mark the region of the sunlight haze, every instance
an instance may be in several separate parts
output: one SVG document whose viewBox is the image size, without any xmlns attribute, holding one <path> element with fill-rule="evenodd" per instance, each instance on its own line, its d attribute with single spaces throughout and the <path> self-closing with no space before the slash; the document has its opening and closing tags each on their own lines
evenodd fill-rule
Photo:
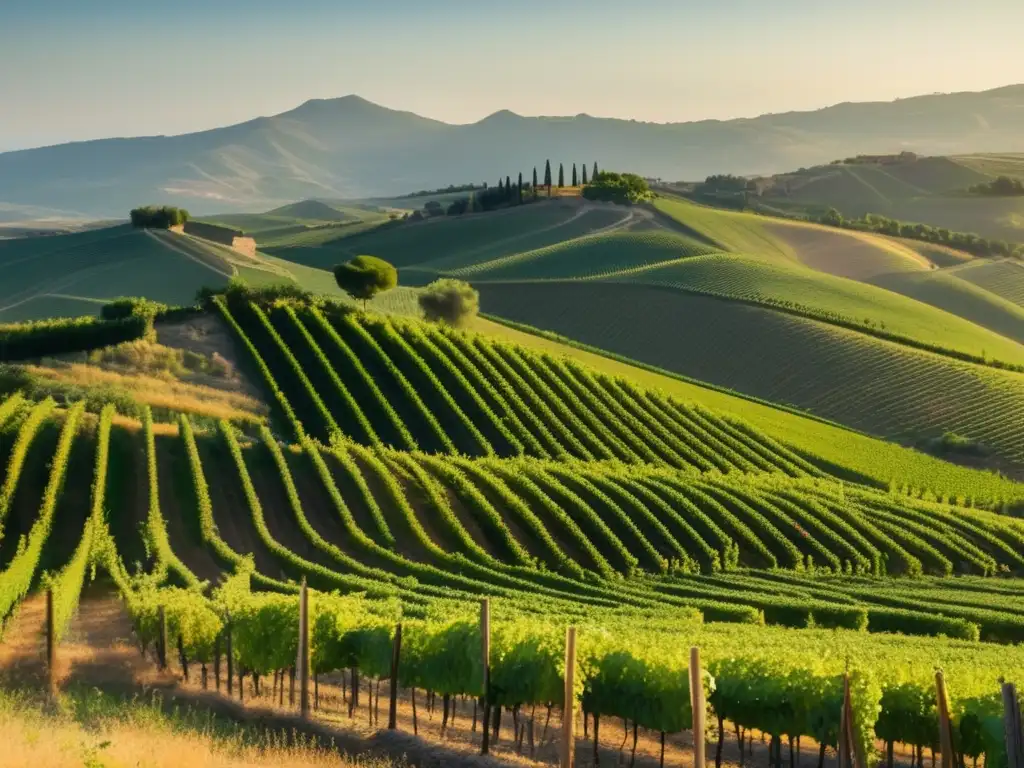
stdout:
<svg viewBox="0 0 1024 768">
<path fill-rule="evenodd" d="M 286 111 L 309 99 L 357 94 L 376 103 L 452 123 L 474 122 L 502 108 L 524 115 L 591 115 L 660 122 L 750 117 L 765 113 L 815 109 L 840 102 L 886 100 L 939 91 L 983 90 L 1024 80 L 1024 51 L 1006 30 L 1024 28 L 1024 4 L 1010 0 L 979 0 L 973 3 L 915 0 L 845 4 L 785 0 L 768 4 L 751 0 L 613 3 L 606 1 L 498 4 L 452 0 L 444 2 L 335 2 L 304 0 L 280 4 L 257 0 L 182 1 L 175 5 L 172 22 L 161 8 L 114 0 L 78 3 L 67 0 L 0 3 L 0 151 L 98 137 L 186 133 Z M 187 86 L 188 109 L 165 86 L 169 79 Z"/>
</svg>

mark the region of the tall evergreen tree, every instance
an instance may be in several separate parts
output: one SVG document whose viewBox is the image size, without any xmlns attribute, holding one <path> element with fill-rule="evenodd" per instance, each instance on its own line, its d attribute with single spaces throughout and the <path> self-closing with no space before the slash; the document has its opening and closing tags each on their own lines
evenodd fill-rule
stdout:
<svg viewBox="0 0 1024 768">
<path fill-rule="evenodd" d="M 523 183 L 522 172 L 520 172 L 518 176 L 517 201 L 521 205 L 523 201 Z"/>
<path fill-rule="evenodd" d="M 582 185 L 586 186 L 588 184 L 587 169 L 586 165 L 583 163 L 582 170 Z"/>
<path fill-rule="evenodd" d="M 574 187 L 578 186 L 577 167 L 575 163 L 573 163 L 572 172 L 572 186 Z"/>
<path fill-rule="evenodd" d="M 559 163 L 558 188 L 564 188 L 564 171 L 563 164 Z"/>
<path fill-rule="evenodd" d="M 503 189 L 503 183 L 500 177 L 499 176 L 498 188 L 499 196 L 503 195 L 504 190 Z"/>
<path fill-rule="evenodd" d="M 506 176 L 505 183 L 506 198 L 511 200 L 512 196 L 512 186 L 511 181 L 509 176 Z"/>
<path fill-rule="evenodd" d="M 552 184 L 552 180 L 550 160 L 547 160 L 545 166 L 544 181 L 544 185 L 550 188 Z"/>
<path fill-rule="evenodd" d="M 599 174 L 598 166 L 595 160 L 593 167 L 593 172 L 591 178 L 592 181 L 596 181 Z"/>
<path fill-rule="evenodd" d="M 538 179 L 537 170 L 535 166 L 533 169 L 533 177 L 532 186 L 535 191 L 538 184 Z"/>
</svg>

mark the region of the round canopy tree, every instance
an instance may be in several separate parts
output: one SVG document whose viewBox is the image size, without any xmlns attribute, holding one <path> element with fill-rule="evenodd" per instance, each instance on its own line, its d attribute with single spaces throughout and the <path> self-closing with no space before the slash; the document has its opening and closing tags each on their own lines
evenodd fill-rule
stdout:
<svg viewBox="0 0 1024 768">
<path fill-rule="evenodd" d="M 469 284 L 460 280 L 444 278 L 434 281 L 421 291 L 418 301 L 426 319 L 435 322 L 440 322 L 455 326 L 463 325 L 476 316 L 479 310 L 479 293 Z"/>
<path fill-rule="evenodd" d="M 367 301 L 384 292 L 396 287 L 398 281 L 397 270 L 393 265 L 377 257 L 366 255 L 360 255 L 348 262 L 338 265 L 334 269 L 334 276 L 339 287 L 354 299 L 362 300 L 365 310 Z"/>
</svg>

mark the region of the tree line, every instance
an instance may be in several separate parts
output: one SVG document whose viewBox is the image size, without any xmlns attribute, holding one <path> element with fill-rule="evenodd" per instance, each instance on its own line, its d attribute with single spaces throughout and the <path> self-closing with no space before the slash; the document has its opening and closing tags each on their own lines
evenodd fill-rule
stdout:
<svg viewBox="0 0 1024 768">
<path fill-rule="evenodd" d="M 1024 196 L 1024 181 L 1018 178 L 1001 175 L 991 182 L 979 184 L 968 187 L 968 193 L 984 196 Z"/>
<path fill-rule="evenodd" d="M 836 208 L 831 208 L 817 220 L 825 225 L 912 239 L 955 248 L 979 257 L 1024 256 L 1024 246 L 1005 241 L 985 238 L 973 233 L 956 232 L 942 227 L 934 227 L 926 224 L 900 221 L 877 214 L 869 213 L 861 218 L 845 218 Z"/>
</svg>

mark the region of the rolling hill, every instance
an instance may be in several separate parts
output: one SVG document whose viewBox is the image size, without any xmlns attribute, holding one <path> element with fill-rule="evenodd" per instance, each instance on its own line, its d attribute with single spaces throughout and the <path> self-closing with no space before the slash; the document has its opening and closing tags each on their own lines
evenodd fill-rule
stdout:
<svg viewBox="0 0 1024 768">
<path fill-rule="evenodd" d="M 128 224 L 66 235 L 0 240 L 0 324 L 60 316 L 97 315 L 105 302 L 121 296 L 142 296 L 171 305 L 191 305 L 201 287 L 222 287 L 236 274 L 254 285 L 292 281 L 312 291 L 345 299 L 331 273 L 261 255 L 254 260 L 224 246 L 173 232 L 132 229 Z M 403 288 L 378 299 L 374 304 L 385 311 L 417 312 L 413 291 Z"/>
<path fill-rule="evenodd" d="M 984 92 L 922 96 L 889 103 L 840 104 L 813 112 L 777 114 L 723 121 L 711 120 L 677 124 L 653 124 L 580 115 L 572 117 L 523 117 L 504 110 L 471 125 L 451 125 L 378 106 L 358 97 L 310 101 L 286 113 L 192 134 L 97 140 L 0 154 L 0 204 L 66 210 L 101 216 L 119 215 L 134 205 L 157 200 L 205 209 L 208 213 L 264 209 L 306 198 L 357 198 L 403 194 L 413 189 L 434 188 L 453 179 L 472 181 L 494 178 L 496 147 L 500 147 L 504 172 L 528 171 L 549 157 L 567 162 L 599 162 L 601 167 L 629 169 L 653 177 L 694 180 L 713 173 L 772 174 L 800 165 L 814 166 L 859 152 L 892 152 L 894 147 L 910 147 L 922 154 L 1022 151 L 1019 114 L 1024 86 L 1016 85 Z M 904 179 L 851 178 L 849 183 L 865 190 L 858 200 L 873 201 L 911 192 L 923 183 L 917 177 Z"/>
<path fill-rule="evenodd" d="M 715 297 L 686 294 L 660 286 L 568 281 L 535 283 L 479 283 L 482 305 L 493 315 L 546 329 L 592 346 L 654 366 L 774 402 L 785 403 L 872 434 L 913 443 L 953 431 L 980 442 L 1015 462 L 1024 461 L 1024 375 L 964 363 L 817 321 Z"/>
<path fill-rule="evenodd" d="M 961 232 L 974 232 L 985 237 L 1014 242 L 1024 241 L 1024 198 L 980 196 L 966 193 L 969 186 L 991 181 L 999 175 L 1024 177 L 1024 155 L 990 154 L 927 157 L 877 164 L 859 162 L 824 165 L 778 175 L 766 180 L 761 198 L 766 205 L 819 212 L 832 206 L 848 217 L 860 217 L 870 212 L 909 222 L 918 222 Z"/>
</svg>

